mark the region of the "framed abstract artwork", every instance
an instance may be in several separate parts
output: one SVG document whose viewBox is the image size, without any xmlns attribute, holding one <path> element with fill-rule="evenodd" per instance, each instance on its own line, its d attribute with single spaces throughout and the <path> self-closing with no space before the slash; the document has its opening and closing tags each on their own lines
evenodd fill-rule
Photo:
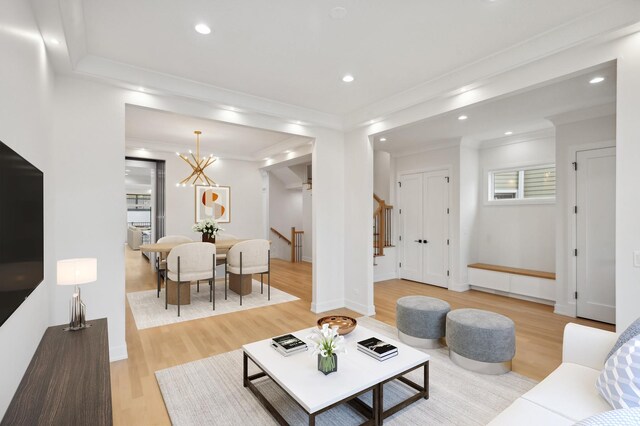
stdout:
<svg viewBox="0 0 640 426">
<path fill-rule="evenodd" d="M 198 222 L 205 219 L 210 218 L 222 223 L 228 223 L 231 221 L 230 210 L 230 187 L 226 186 L 220 186 L 216 187 L 196 185 L 195 190 L 195 221 Z"/>
</svg>

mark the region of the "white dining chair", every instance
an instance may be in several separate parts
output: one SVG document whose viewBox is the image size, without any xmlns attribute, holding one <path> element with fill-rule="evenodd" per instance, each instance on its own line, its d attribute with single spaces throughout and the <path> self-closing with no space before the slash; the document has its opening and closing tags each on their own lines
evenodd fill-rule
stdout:
<svg viewBox="0 0 640 426">
<path fill-rule="evenodd" d="M 254 239 L 240 242 L 232 246 L 227 253 L 225 265 L 225 291 L 227 284 L 227 278 L 229 273 L 241 275 L 246 274 L 260 274 L 261 278 L 261 294 L 263 294 L 263 276 L 267 273 L 268 295 L 268 300 L 270 300 L 270 241 L 262 239 Z M 240 305 L 242 305 L 242 291 L 240 291 Z"/>
<path fill-rule="evenodd" d="M 167 278 L 176 282 L 178 309 L 178 316 L 180 316 L 180 286 L 184 283 L 190 286 L 191 281 L 204 280 L 208 280 L 210 287 L 210 302 L 212 302 L 213 310 L 215 310 L 215 278 L 216 256 L 216 249 L 215 244 L 199 242 L 193 242 L 180 245 L 171 250 L 167 259 Z M 165 285 L 165 309 L 168 309 L 168 289 Z"/>
<path fill-rule="evenodd" d="M 157 297 L 160 298 L 161 284 L 162 280 L 166 280 L 166 259 L 162 259 L 162 253 L 158 253 L 156 257 L 157 283 Z M 189 243 L 194 241 L 192 239 L 185 236 L 179 235 L 170 235 L 159 238 L 156 243 Z"/>
</svg>

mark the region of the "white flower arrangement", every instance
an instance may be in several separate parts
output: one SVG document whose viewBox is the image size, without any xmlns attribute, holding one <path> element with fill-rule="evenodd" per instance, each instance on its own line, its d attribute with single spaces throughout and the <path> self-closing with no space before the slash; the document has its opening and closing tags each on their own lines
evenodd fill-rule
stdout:
<svg viewBox="0 0 640 426">
<path fill-rule="evenodd" d="M 216 221 L 210 218 L 207 218 L 193 225 L 192 229 L 194 232 L 198 232 L 212 236 L 217 235 L 219 231 L 223 231 L 224 229 L 220 227 Z"/>
<path fill-rule="evenodd" d="M 315 328 L 307 338 L 311 340 L 313 345 L 313 351 L 311 355 L 319 354 L 324 358 L 330 357 L 334 354 L 343 353 L 348 353 L 344 344 L 344 337 L 339 335 L 337 326 L 330 328 L 328 324 L 323 324 L 322 329 Z"/>
</svg>

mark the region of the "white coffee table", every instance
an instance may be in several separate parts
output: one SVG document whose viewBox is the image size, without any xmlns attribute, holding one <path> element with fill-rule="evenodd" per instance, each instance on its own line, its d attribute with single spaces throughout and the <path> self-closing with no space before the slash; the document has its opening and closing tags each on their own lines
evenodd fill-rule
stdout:
<svg viewBox="0 0 640 426">
<path fill-rule="evenodd" d="M 429 380 L 429 355 L 381 334 L 358 325 L 353 332 L 345 336 L 348 354 L 338 354 L 338 371 L 326 376 L 317 369 L 317 356 L 310 356 L 310 352 L 304 352 L 285 357 L 270 346 L 271 338 L 249 344 L 243 346 L 243 385 L 251 390 L 279 424 L 284 425 L 288 423 L 255 385 L 252 381 L 266 376 L 270 378 L 295 400 L 299 406 L 309 414 L 309 425 L 314 425 L 317 415 L 339 404 L 348 403 L 368 419 L 364 424 L 380 425 L 386 418 L 416 401 L 429 398 L 428 384 Z M 357 350 L 356 342 L 375 336 L 398 347 L 398 356 L 383 361 L 379 361 Z M 404 401 L 384 410 L 382 402 L 384 384 L 395 379 L 399 380 L 418 392 Z M 402 376 L 420 368 L 424 370 L 424 381 L 422 386 Z M 369 391 L 373 392 L 372 407 L 368 406 L 357 397 Z M 307 338 L 312 329 L 310 328 L 291 333 L 310 344 Z M 250 358 L 262 371 L 252 375 L 248 375 L 248 362 Z"/>
</svg>

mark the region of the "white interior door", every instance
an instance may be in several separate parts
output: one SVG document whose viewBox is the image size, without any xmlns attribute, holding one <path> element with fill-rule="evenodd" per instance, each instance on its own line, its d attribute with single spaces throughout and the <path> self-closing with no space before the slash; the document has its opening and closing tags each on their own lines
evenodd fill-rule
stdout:
<svg viewBox="0 0 640 426">
<path fill-rule="evenodd" d="M 581 151 L 577 153 L 577 288 L 577 316 L 615 324 L 615 170 L 615 148 L 604 148 L 595 150 Z"/>
<path fill-rule="evenodd" d="M 401 186 L 399 190 L 402 253 L 400 273 L 400 278 L 444 287 L 448 287 L 448 275 L 449 261 L 447 240 L 449 231 L 448 227 L 448 193 L 447 170 L 404 175 L 401 179 Z"/>
<path fill-rule="evenodd" d="M 447 171 L 439 171 L 435 172 L 425 173 L 423 185 L 423 232 L 422 236 L 424 249 L 423 254 L 423 275 L 422 282 L 443 287 L 448 287 L 447 271 L 449 266 L 447 239 L 448 239 L 448 194 Z"/>
<path fill-rule="evenodd" d="M 401 210 L 400 214 L 402 246 L 402 257 L 400 271 L 400 278 L 416 281 L 422 281 L 423 267 L 423 244 L 417 242 L 422 239 L 423 225 L 422 200 L 423 196 L 423 175 L 419 173 L 417 174 L 404 175 L 401 180 L 401 185 L 399 189 L 400 205 Z"/>
</svg>

